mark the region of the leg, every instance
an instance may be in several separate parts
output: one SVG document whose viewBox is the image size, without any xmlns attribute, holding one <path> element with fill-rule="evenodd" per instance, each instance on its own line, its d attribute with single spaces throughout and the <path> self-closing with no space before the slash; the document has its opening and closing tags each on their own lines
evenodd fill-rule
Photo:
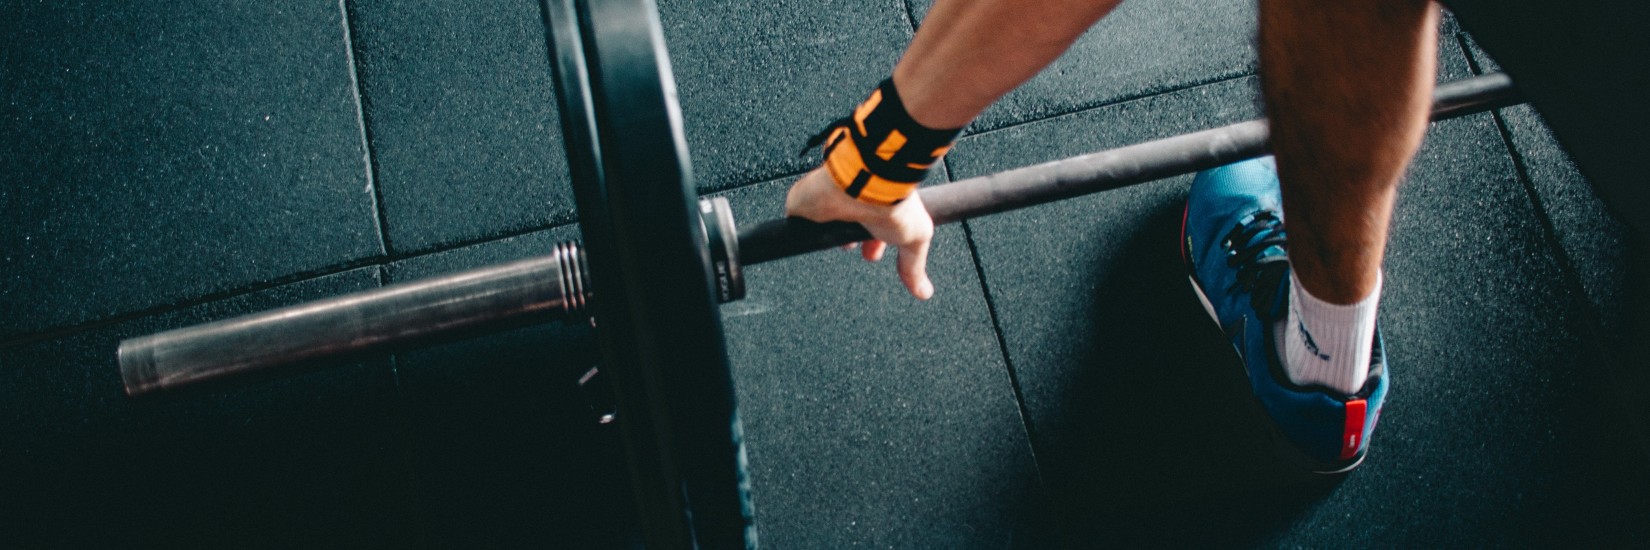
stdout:
<svg viewBox="0 0 1650 550">
<path fill-rule="evenodd" d="M 1191 186 L 1183 229 L 1186 256 L 1193 270 L 1194 288 L 1242 357 L 1253 390 L 1281 435 L 1314 472 L 1341 472 L 1355 467 L 1363 458 L 1387 392 L 1387 367 L 1374 320 L 1380 282 L 1380 267 L 1397 184 L 1423 137 L 1435 68 L 1437 11 L 1427 0 L 1262 0 L 1260 41 L 1262 80 L 1277 161 L 1259 159 L 1200 173 Z M 1287 214 L 1287 240 L 1282 214 Z"/>
<path fill-rule="evenodd" d="M 1112 9 L 1121 0 L 941 0 L 934 5 L 892 75 L 909 117 L 927 128 L 959 128 L 966 125 L 994 101 L 1033 76 L 1067 49 L 1083 32 Z M 934 292 L 925 270 L 927 249 L 933 233 L 932 222 L 917 195 L 890 207 L 867 204 L 844 195 L 827 171 L 817 169 L 800 179 L 787 198 L 787 214 L 817 221 L 851 221 L 863 224 L 877 240 L 866 243 L 863 252 L 867 260 L 879 259 L 887 243 L 899 249 L 898 272 L 911 294 L 925 300 Z"/>
<path fill-rule="evenodd" d="M 1293 270 L 1289 312 L 1277 335 L 1285 369 L 1295 383 L 1324 385 L 1349 394 L 1364 386 L 1369 373 L 1368 358 L 1374 344 L 1381 266 L 1397 185 L 1424 135 L 1435 72 L 1438 9 L 1428 0 L 1366 0 L 1326 3 L 1309 0 L 1266 0 L 1262 5 L 1260 38 L 1263 88 L 1271 121 L 1284 211 L 1290 231 L 1289 257 Z"/>
<path fill-rule="evenodd" d="M 1366 0 L 1339 2 L 1308 0 L 1266 0 L 1262 3 L 1260 39 L 1262 80 L 1290 234 L 1290 261 L 1305 290 L 1333 304 L 1352 304 L 1370 295 L 1375 289 L 1398 182 L 1421 141 L 1426 125 L 1435 73 L 1437 10 L 1428 0 Z"/>
</svg>

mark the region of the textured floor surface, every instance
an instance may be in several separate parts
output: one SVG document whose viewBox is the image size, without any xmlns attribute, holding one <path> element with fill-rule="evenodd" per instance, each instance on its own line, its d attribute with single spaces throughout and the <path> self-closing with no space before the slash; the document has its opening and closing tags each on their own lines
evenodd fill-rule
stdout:
<svg viewBox="0 0 1650 550">
<path fill-rule="evenodd" d="M 122 394 L 114 351 L 121 338 L 539 254 L 578 234 L 540 11 L 534 0 L 488 0 L 472 3 L 298 0 L 276 4 L 0 1 L 0 352 L 0 547 L 613 547 L 629 539 L 636 522 L 617 433 L 593 421 L 573 381 L 600 358 L 588 326 L 535 326 L 261 382 L 132 401 Z M 1434 124 L 1401 192 L 1388 253 L 1381 320 L 1393 367 L 1393 392 L 1367 464 L 1343 480 L 1302 479 L 1273 458 L 1235 356 L 1191 294 L 1174 243 L 1189 175 L 939 228 L 930 264 L 938 296 L 919 304 L 899 289 L 890 266 L 831 251 L 752 267 L 748 298 L 721 309 L 745 424 L 761 541 L 769 548 L 1022 548 L 1120 546 L 1639 546 L 1650 544 L 1650 459 L 1622 413 L 1610 363 L 1626 322 L 1625 229 L 1608 215 L 1533 109 L 1521 106 Z M 745 223 L 780 217 L 785 187 L 812 163 L 795 151 L 888 73 L 930 5 L 922 0 L 845 1 L 659 0 L 700 192 L 725 195 Z M 930 185 L 1258 117 L 1253 2 L 1134 0 L 1096 27 L 1049 70 L 987 111 L 961 139 Z M 1440 81 L 1495 67 L 1446 17 L 1439 55 Z"/>
</svg>

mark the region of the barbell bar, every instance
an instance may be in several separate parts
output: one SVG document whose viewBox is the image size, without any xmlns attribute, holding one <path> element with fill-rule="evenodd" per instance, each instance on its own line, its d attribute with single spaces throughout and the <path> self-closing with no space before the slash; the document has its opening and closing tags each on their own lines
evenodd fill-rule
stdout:
<svg viewBox="0 0 1650 550">
<path fill-rule="evenodd" d="M 936 225 L 1038 205 L 1212 168 L 1265 155 L 1269 150 L 1267 125 L 1264 119 L 1249 121 L 928 187 L 918 192 Z M 737 245 L 742 265 L 752 265 L 871 238 L 864 228 L 852 223 L 816 223 L 794 218 L 783 218 L 740 228 Z M 1445 83 L 1436 87 L 1430 119 L 1439 121 L 1521 103 L 1520 98 L 1510 79 L 1500 72 Z"/>
<path fill-rule="evenodd" d="M 553 320 L 585 322 L 599 303 L 596 290 L 656 286 L 662 278 L 694 287 L 693 260 L 678 259 L 673 264 L 687 269 L 672 275 L 656 272 L 652 281 L 597 285 L 585 246 L 615 239 L 615 225 L 633 225 L 660 215 L 656 210 L 627 213 L 610 202 L 639 198 L 609 195 L 622 187 L 608 165 L 617 161 L 602 155 L 621 132 L 595 106 L 598 85 L 579 57 L 585 44 L 569 42 L 587 30 L 554 29 L 552 11 L 575 9 L 573 0 L 546 0 L 546 15 L 557 56 L 564 126 L 586 245 L 569 241 L 555 245 L 549 255 L 422 280 L 126 340 L 119 345 L 118 361 L 127 393 L 133 396 L 273 371 L 290 364 L 345 357 Z M 695 356 L 625 357 L 610 350 L 631 349 L 640 314 L 609 303 L 608 317 L 633 321 L 600 329 L 606 362 L 649 363 L 647 367 L 612 368 L 617 408 L 621 410 L 635 493 L 648 543 L 654 547 L 754 547 L 755 538 L 741 433 L 717 315 L 701 311 L 696 316 L 710 332 L 693 336 L 671 331 L 677 343 L 655 342 L 654 350 L 703 344 Z M 1268 128 L 1264 119 L 1250 121 L 929 187 L 919 192 L 935 224 L 944 224 L 1162 179 L 1260 156 L 1268 152 Z M 858 224 L 781 218 L 738 229 L 724 197 L 701 198 L 685 232 L 697 254 L 715 302 L 726 303 L 744 297 L 743 267 L 869 239 L 869 234 Z M 1441 84 L 1436 90 L 1431 119 L 1442 120 L 1518 103 L 1517 91 L 1505 75 L 1493 74 Z M 665 189 L 693 193 L 678 121 L 668 99 L 662 131 L 680 156 L 664 162 Z M 604 253 L 644 262 L 654 253 L 610 248 Z M 654 338 L 670 321 L 651 310 Z M 627 236 L 633 246 L 651 243 L 632 226 Z M 658 297 L 632 296 L 628 305 L 658 304 Z M 632 265 L 608 267 L 608 273 L 651 271 Z M 645 170 L 631 179 L 659 178 Z"/>
<path fill-rule="evenodd" d="M 126 392 L 132 396 L 260 372 L 290 364 L 392 349 L 404 344 L 478 333 L 559 319 L 576 323 L 589 319 L 589 304 L 599 299 L 593 295 L 585 250 L 578 242 L 559 243 L 549 255 L 447 275 L 125 340 L 117 351 Z M 1268 133 L 1265 120 L 1250 121 L 924 188 L 920 196 L 937 225 L 1100 192 L 1224 165 L 1266 154 Z M 715 277 L 715 294 L 723 304 L 744 297 L 743 267 L 870 239 L 864 228 L 849 222 L 817 223 L 797 218 L 780 218 L 737 229 L 726 200 L 716 197 L 701 200 L 699 223 Z M 1443 120 L 1518 103 L 1511 80 L 1499 73 L 1445 83 L 1436 89 L 1432 119 Z"/>
<path fill-rule="evenodd" d="M 740 423 L 717 305 L 744 297 L 743 267 L 869 238 L 860 225 L 781 219 L 737 229 L 725 198 L 697 200 L 667 54 L 654 0 L 540 0 L 583 243 L 559 243 L 546 256 L 452 274 L 121 341 L 117 356 L 125 390 L 133 396 L 280 371 L 290 364 L 336 359 L 539 322 L 600 320 L 601 373 L 609 375 L 645 542 L 652 548 L 753 548 L 756 542 Z M 1160 179 L 1258 156 L 1266 153 L 1266 122 L 1252 121 L 927 188 L 920 192 L 936 223 L 942 224 Z M 1444 84 L 1435 91 L 1434 120 L 1511 105 L 1517 95 L 1505 76 L 1491 75 Z"/>
</svg>

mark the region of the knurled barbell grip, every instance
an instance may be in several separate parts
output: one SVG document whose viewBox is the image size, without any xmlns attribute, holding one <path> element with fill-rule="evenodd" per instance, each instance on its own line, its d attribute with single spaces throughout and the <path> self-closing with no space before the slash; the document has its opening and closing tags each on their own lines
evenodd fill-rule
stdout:
<svg viewBox="0 0 1650 550">
<path fill-rule="evenodd" d="M 937 225 L 1042 204 L 1211 168 L 1263 155 L 1268 151 L 1268 132 L 1265 120 L 1254 120 L 1197 132 L 930 187 L 920 190 L 921 199 Z M 738 244 L 742 264 L 747 266 L 869 239 L 869 233 L 856 223 L 818 223 L 796 218 L 785 218 L 747 226 L 739 231 Z M 1519 100 L 1510 79 L 1498 73 L 1444 83 L 1435 89 L 1432 120 L 1441 120 L 1514 104 Z"/>
</svg>

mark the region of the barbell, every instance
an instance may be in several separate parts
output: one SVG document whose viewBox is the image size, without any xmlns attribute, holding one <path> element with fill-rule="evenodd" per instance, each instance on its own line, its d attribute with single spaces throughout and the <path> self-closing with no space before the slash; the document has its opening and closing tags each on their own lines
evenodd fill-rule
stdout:
<svg viewBox="0 0 1650 550">
<path fill-rule="evenodd" d="M 127 394 L 136 396 L 279 370 L 290 365 L 351 357 L 555 319 L 594 323 L 603 358 L 600 373 L 610 381 L 646 542 L 651 548 L 736 548 L 756 545 L 740 424 L 717 305 L 744 297 L 743 267 L 869 239 L 858 224 L 783 218 L 738 228 L 725 198 L 697 199 L 668 57 L 653 0 L 543 0 L 543 9 L 582 241 L 557 244 L 547 255 L 129 339 L 119 344 L 118 363 Z M 1267 122 L 1254 120 L 925 188 L 921 199 L 938 225 L 1203 170 L 1267 154 Z M 1441 120 L 1518 103 L 1516 91 L 1505 75 L 1493 74 L 1442 84 L 1435 91 L 1432 119 Z"/>
</svg>

